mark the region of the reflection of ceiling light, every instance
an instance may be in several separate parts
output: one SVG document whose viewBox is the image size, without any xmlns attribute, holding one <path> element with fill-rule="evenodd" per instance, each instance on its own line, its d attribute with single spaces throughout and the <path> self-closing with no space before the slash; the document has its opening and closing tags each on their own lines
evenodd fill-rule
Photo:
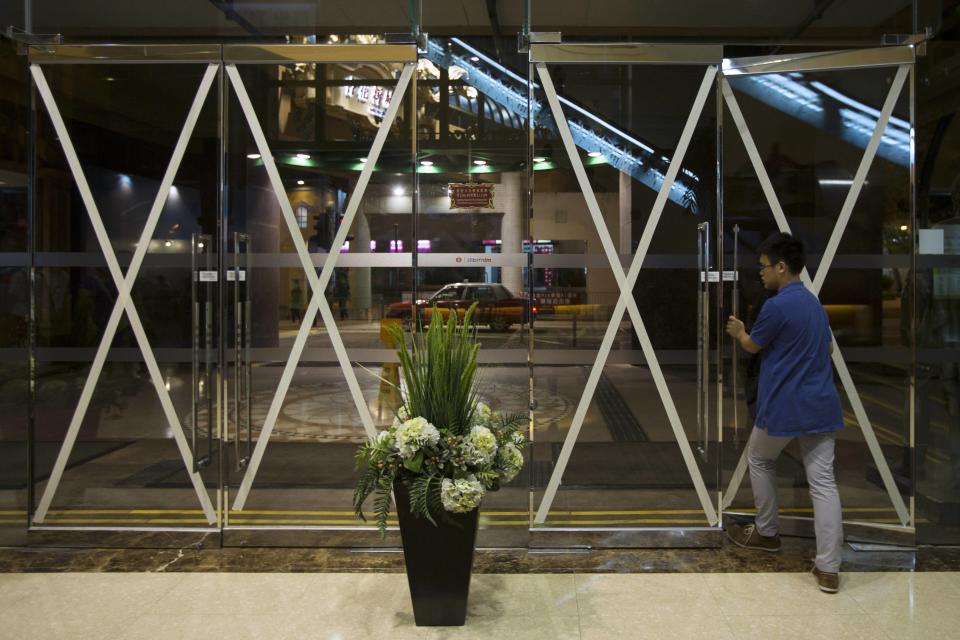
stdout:
<svg viewBox="0 0 960 640">
<path fill-rule="evenodd" d="M 485 166 L 487 163 L 487 161 L 483 160 L 474 160 L 474 164 L 478 166 Z"/>
<path fill-rule="evenodd" d="M 199 242 L 197 246 L 198 246 L 199 249 L 203 249 L 205 245 L 203 242 Z"/>
<path fill-rule="evenodd" d="M 302 180 L 297 180 L 297 184 L 302 186 L 303 185 L 305 184 L 305 181 L 301 179 Z"/>
<path fill-rule="evenodd" d="M 537 163 L 541 163 L 546 161 L 546 158 L 541 156 L 542 157 L 535 157 L 533 158 L 533 162 Z"/>
<path fill-rule="evenodd" d="M 587 155 L 590 157 L 594 158 L 599 157 L 603 154 L 602 153 L 598 151 L 590 151 Z"/>
<path fill-rule="evenodd" d="M 297 153 L 296 156 L 297 158 L 302 160 L 306 160 L 310 159 L 310 155 L 309 154 L 301 153 Z"/>
<path fill-rule="evenodd" d="M 822 186 L 852 186 L 854 180 L 850 179 L 821 179 L 817 182 Z M 869 181 L 864 181 L 863 185 L 869 184 Z"/>
<path fill-rule="evenodd" d="M 419 163 L 423 166 L 433 166 L 434 163 L 431 161 L 427 160 L 423 160 Z"/>
<path fill-rule="evenodd" d="M 251 153 L 246 155 L 247 158 L 252 160 L 259 159 L 262 157 L 259 153 Z"/>
<path fill-rule="evenodd" d="M 360 163 L 366 163 L 368 159 L 364 157 L 365 158 L 360 158 Z"/>
<path fill-rule="evenodd" d="M 166 247 L 170 247 L 172 246 L 172 242 L 168 240 L 164 243 L 165 248 Z"/>
<path fill-rule="evenodd" d="M 908 225 L 901 225 L 900 228 L 901 231 L 908 231 L 909 228 Z"/>
<path fill-rule="evenodd" d="M 401 186 L 397 186 L 393 188 L 392 192 L 394 196 L 401 196 L 405 195 L 405 191 L 403 187 Z"/>
<path fill-rule="evenodd" d="M 114 82 L 115 80 L 115 78 L 113 77 L 107 77 L 104 79 L 108 82 Z"/>
<path fill-rule="evenodd" d="M 471 62 L 479 62 L 480 58 L 477 56 L 471 56 L 470 59 Z"/>
</svg>

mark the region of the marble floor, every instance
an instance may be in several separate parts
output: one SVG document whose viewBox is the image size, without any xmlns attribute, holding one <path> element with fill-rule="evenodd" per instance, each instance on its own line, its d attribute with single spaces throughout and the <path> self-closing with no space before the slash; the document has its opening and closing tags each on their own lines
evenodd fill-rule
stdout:
<svg viewBox="0 0 960 640">
<path fill-rule="evenodd" d="M 844 573 L 840 594 L 821 594 L 807 573 L 478 574 L 473 577 L 467 626 L 460 628 L 415 628 L 404 574 L 394 573 L 153 573 L 0 573 L 0 638 L 40 640 L 226 638 L 233 640 L 258 639 L 476 638 L 623 639 L 629 638 L 684 639 L 798 638 L 863 639 L 957 638 L 960 630 L 960 572 Z"/>
</svg>

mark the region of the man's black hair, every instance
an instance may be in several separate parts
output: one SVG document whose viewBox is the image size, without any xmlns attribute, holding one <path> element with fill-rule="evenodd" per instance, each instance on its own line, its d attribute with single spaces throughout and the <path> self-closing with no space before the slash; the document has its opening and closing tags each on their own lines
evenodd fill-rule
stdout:
<svg viewBox="0 0 960 640">
<path fill-rule="evenodd" d="M 772 264 L 783 261 L 792 275 L 799 275 L 805 266 L 806 257 L 804 244 L 798 239 L 787 233 L 776 233 L 765 240 L 758 249 L 758 253 L 767 256 Z"/>
</svg>

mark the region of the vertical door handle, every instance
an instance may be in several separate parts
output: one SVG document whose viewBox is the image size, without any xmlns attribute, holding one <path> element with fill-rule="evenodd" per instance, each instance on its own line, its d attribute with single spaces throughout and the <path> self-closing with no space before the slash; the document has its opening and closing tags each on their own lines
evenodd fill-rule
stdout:
<svg viewBox="0 0 960 640">
<path fill-rule="evenodd" d="M 252 450 L 250 332 L 251 310 L 250 299 L 249 238 L 247 234 L 235 232 L 233 239 L 234 249 L 232 273 L 234 309 L 234 387 L 235 391 L 233 399 L 235 433 L 234 450 L 237 471 L 242 470 L 251 458 Z M 245 441 L 245 446 L 241 446 L 241 440 Z"/>
<path fill-rule="evenodd" d="M 193 471 L 197 472 L 212 461 L 213 445 L 213 423 L 214 419 L 212 384 L 212 354 L 213 346 L 212 323 L 212 295 L 210 289 L 214 281 L 209 274 L 216 274 L 212 269 L 211 235 L 194 233 L 191 237 L 191 296 L 192 318 L 192 410 L 191 449 L 193 460 Z M 199 429 L 201 421 L 205 423 L 207 442 L 207 449 L 205 455 L 200 456 L 199 437 Z M 201 405 L 206 405 L 206 417 L 202 420 Z M 203 362 L 199 360 L 203 353 Z"/>
<path fill-rule="evenodd" d="M 698 285 L 697 316 L 698 320 L 697 341 L 697 448 L 703 460 L 707 462 L 709 455 L 709 385 L 710 309 L 709 274 L 711 262 L 710 247 L 710 225 L 708 221 L 698 224 L 697 231 Z"/>
<path fill-rule="evenodd" d="M 740 440 L 738 391 L 739 356 L 739 350 L 737 342 L 733 340 L 732 365 L 731 373 L 732 407 L 735 450 L 739 450 Z M 735 224 L 733 228 L 733 263 L 732 267 L 734 275 L 731 293 L 731 314 L 740 319 L 739 302 L 740 298 L 739 283 L 739 225 Z"/>
</svg>

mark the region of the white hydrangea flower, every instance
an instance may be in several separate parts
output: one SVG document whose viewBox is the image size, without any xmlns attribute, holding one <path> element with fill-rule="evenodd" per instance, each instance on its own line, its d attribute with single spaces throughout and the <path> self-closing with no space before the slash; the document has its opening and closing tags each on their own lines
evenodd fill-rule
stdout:
<svg viewBox="0 0 960 640">
<path fill-rule="evenodd" d="M 486 403 L 478 402 L 475 408 L 474 415 L 474 424 L 481 426 L 489 426 L 492 420 L 493 414 L 491 409 Z"/>
<path fill-rule="evenodd" d="M 465 513 L 471 511 L 479 506 L 485 492 L 484 487 L 472 474 L 465 478 L 453 480 L 444 477 L 441 484 L 441 498 L 443 506 L 446 510 L 455 513 Z"/>
<path fill-rule="evenodd" d="M 439 431 L 423 417 L 415 417 L 404 422 L 396 429 L 395 444 L 402 457 L 408 459 L 414 457 L 422 447 L 436 445 L 440 437 Z"/>
<path fill-rule="evenodd" d="M 499 450 L 497 456 L 497 460 L 502 483 L 508 483 L 518 474 L 524 463 L 522 451 L 512 443 L 505 443 Z"/>
<path fill-rule="evenodd" d="M 484 426 L 474 426 L 464 441 L 464 457 L 468 464 L 477 465 L 484 465 L 492 462 L 496 454 L 498 445 L 495 436 L 491 430 Z"/>
<path fill-rule="evenodd" d="M 515 431 L 510 435 L 510 439 L 513 445 L 518 447 L 522 447 L 526 444 L 526 439 L 524 435 L 519 431 Z"/>
<path fill-rule="evenodd" d="M 401 423 L 405 422 L 410 419 L 409 411 L 405 405 L 401 405 L 397 411 L 397 417 Z"/>
<path fill-rule="evenodd" d="M 374 445 L 378 447 L 389 448 L 396 449 L 393 434 L 388 430 L 382 430 L 373 438 Z"/>
</svg>

